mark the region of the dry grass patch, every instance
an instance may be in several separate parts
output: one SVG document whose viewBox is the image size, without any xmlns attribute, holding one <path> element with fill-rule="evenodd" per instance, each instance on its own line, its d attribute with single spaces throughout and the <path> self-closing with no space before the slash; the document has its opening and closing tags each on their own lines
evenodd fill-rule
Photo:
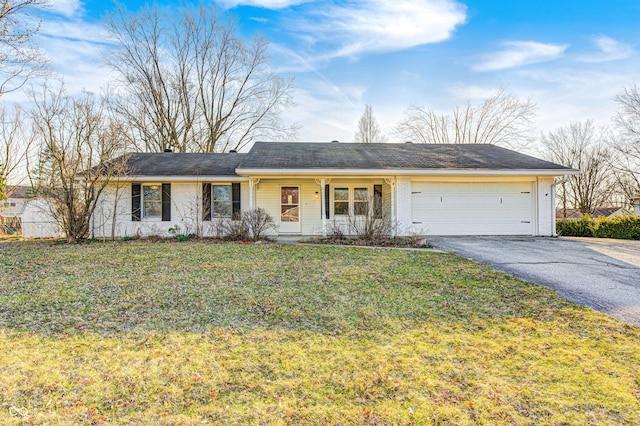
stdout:
<svg viewBox="0 0 640 426">
<path fill-rule="evenodd" d="M 569 302 L 549 290 L 512 278 L 456 256 L 418 252 L 331 247 L 145 242 L 53 246 L 47 243 L 0 243 L 0 424 L 71 424 L 288 424 L 633 424 L 640 416 L 640 330 Z"/>
</svg>

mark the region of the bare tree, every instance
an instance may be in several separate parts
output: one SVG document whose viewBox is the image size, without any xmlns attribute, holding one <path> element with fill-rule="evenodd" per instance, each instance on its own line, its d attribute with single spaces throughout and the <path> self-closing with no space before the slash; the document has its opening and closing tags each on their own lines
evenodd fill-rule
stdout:
<svg viewBox="0 0 640 426">
<path fill-rule="evenodd" d="M 23 113 L 21 108 L 17 106 L 10 110 L 3 106 L 0 109 L 0 199 L 5 199 L 8 191 L 11 190 L 9 183 L 10 179 L 19 184 L 20 176 L 18 176 L 21 167 L 25 165 L 26 157 L 29 151 L 29 140 L 24 133 L 23 125 Z"/>
<path fill-rule="evenodd" d="M 406 142 L 450 144 L 506 144 L 513 145 L 527 141 L 531 128 L 531 122 L 535 114 L 535 106 L 531 100 L 523 101 L 508 93 L 504 89 L 500 89 L 497 93 L 477 106 L 472 105 L 470 100 L 464 107 L 456 107 L 451 115 L 438 115 L 434 110 L 412 105 L 405 112 L 405 118 L 396 126 L 395 133 Z"/>
<path fill-rule="evenodd" d="M 614 119 L 621 131 L 622 138 L 615 145 L 617 153 L 616 160 L 614 164 L 617 177 L 623 191 L 629 200 L 640 195 L 640 88 L 635 84 L 632 86 L 624 89 L 616 95 L 615 100 L 619 104 L 619 109 Z"/>
<path fill-rule="evenodd" d="M 269 69 L 267 51 L 268 42 L 258 37 L 247 41 L 242 38 L 232 20 L 223 21 L 214 7 L 202 4 L 195 11 L 186 7 L 165 14 L 155 7 L 142 10 L 138 15 L 132 15 L 122 8 L 107 20 L 107 29 L 117 48 L 107 57 L 107 63 L 120 77 L 122 92 L 116 99 L 116 109 L 132 125 L 147 151 L 162 151 L 169 148 L 181 151 L 210 152 L 222 152 L 243 147 L 257 138 L 272 139 L 295 133 L 295 127 L 286 127 L 281 120 L 281 112 L 292 104 L 293 82 L 274 73 Z"/>
<path fill-rule="evenodd" d="M 32 36 L 40 30 L 40 20 L 35 18 L 31 12 L 48 4 L 49 0 L 20 0 L 16 1 L 4 0 L 0 2 L 0 95 L 19 89 L 32 77 L 44 74 L 46 63 L 46 58 L 42 51 L 32 45 Z"/>
<path fill-rule="evenodd" d="M 124 171 L 126 162 L 124 129 L 121 124 L 108 114 L 105 100 L 86 92 L 75 97 L 66 94 L 63 87 L 56 89 L 46 86 L 41 96 L 34 96 L 35 106 L 32 112 L 34 141 L 38 150 L 38 163 L 29 171 L 36 194 L 46 199 L 51 207 L 51 213 L 71 241 L 87 237 L 89 230 L 91 217 L 105 188 Z"/>
<path fill-rule="evenodd" d="M 572 122 L 569 126 L 561 127 L 542 136 L 542 143 L 546 149 L 546 157 L 550 160 L 566 166 L 580 170 L 579 174 L 570 176 L 566 182 L 562 184 L 558 191 L 558 199 L 566 212 L 567 208 L 577 208 L 583 213 L 590 213 L 596 208 L 609 201 L 612 193 L 612 177 L 610 163 L 612 156 L 612 151 L 607 142 L 606 129 L 597 129 L 591 120 L 581 122 Z"/>
<path fill-rule="evenodd" d="M 358 127 L 354 138 L 355 142 L 370 143 L 382 143 L 387 142 L 387 138 L 380 129 L 377 120 L 373 114 L 371 105 L 367 104 L 363 113 L 358 122 Z"/>
</svg>

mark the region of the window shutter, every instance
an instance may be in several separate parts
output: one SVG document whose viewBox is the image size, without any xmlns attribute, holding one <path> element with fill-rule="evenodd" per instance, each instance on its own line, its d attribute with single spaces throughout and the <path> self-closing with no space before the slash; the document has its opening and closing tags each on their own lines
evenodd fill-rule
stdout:
<svg viewBox="0 0 640 426">
<path fill-rule="evenodd" d="M 326 219 L 330 219 L 330 185 L 326 184 L 328 185 L 325 185 L 325 213 Z"/>
<path fill-rule="evenodd" d="M 241 202 L 240 183 L 236 182 L 237 183 L 232 183 L 232 217 L 237 218 L 241 211 Z"/>
<path fill-rule="evenodd" d="M 162 221 L 171 221 L 171 183 L 162 183 Z"/>
<path fill-rule="evenodd" d="M 202 201 L 203 221 L 211 221 L 211 209 L 212 205 L 211 200 L 211 183 L 202 183 Z"/>
<path fill-rule="evenodd" d="M 132 197 L 132 216 L 131 221 L 141 221 L 141 183 L 132 183 L 131 187 Z"/>
<path fill-rule="evenodd" d="M 379 219 L 383 218 L 382 203 L 382 185 L 377 183 L 374 187 L 373 201 L 374 205 L 373 204 L 374 212 L 374 218 Z"/>
</svg>

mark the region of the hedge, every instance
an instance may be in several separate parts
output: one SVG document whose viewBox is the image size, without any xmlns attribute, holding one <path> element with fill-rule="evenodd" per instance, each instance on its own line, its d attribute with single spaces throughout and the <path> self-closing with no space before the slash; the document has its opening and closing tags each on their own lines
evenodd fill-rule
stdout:
<svg viewBox="0 0 640 426">
<path fill-rule="evenodd" d="M 610 218 L 603 217 L 596 219 L 587 214 L 581 218 L 557 222 L 556 227 L 557 233 L 562 236 L 592 237 L 603 238 L 625 239 L 640 240 L 640 216 L 630 215 L 623 215 Z"/>
</svg>

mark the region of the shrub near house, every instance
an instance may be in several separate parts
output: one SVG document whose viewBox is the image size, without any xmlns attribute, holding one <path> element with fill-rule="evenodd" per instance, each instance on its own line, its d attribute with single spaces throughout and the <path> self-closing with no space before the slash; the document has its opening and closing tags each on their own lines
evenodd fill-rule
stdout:
<svg viewBox="0 0 640 426">
<path fill-rule="evenodd" d="M 609 218 L 603 217 L 595 219 L 590 215 L 585 215 L 581 218 L 576 220 L 559 221 L 556 225 L 557 233 L 562 236 L 592 237 L 636 240 L 640 240 L 640 216 L 628 215 L 618 216 Z"/>
</svg>

